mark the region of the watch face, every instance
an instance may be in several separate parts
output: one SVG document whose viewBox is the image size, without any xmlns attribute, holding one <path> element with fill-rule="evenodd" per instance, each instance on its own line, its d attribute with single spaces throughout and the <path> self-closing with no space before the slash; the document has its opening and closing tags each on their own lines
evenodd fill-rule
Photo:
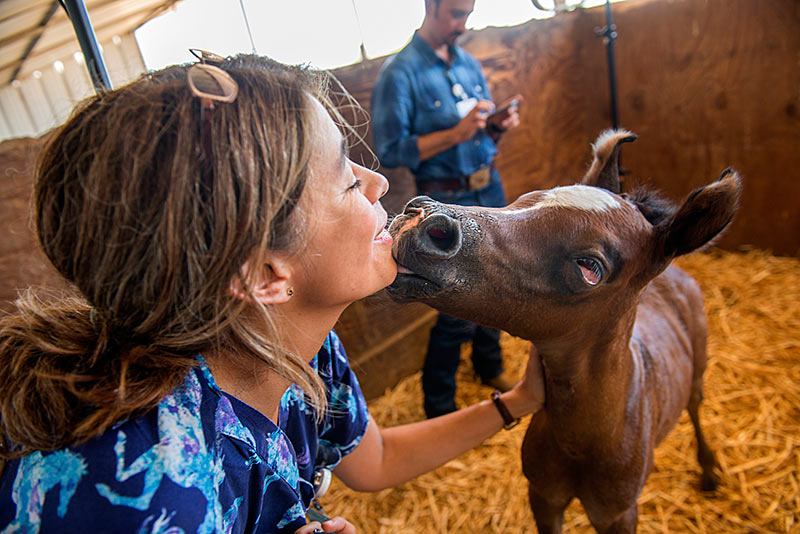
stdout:
<svg viewBox="0 0 800 534">
<path fill-rule="evenodd" d="M 329 489 L 332 477 L 331 471 L 326 468 L 319 468 L 314 472 L 313 485 L 315 493 L 315 498 L 321 498 Z"/>
</svg>

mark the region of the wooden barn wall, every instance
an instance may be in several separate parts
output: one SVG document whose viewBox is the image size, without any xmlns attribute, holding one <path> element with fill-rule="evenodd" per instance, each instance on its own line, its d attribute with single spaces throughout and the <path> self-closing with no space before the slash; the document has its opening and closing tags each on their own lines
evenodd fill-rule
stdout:
<svg viewBox="0 0 800 534">
<path fill-rule="evenodd" d="M 53 289 L 62 289 L 66 287 L 39 247 L 31 228 L 29 208 L 34 172 L 34 164 L 45 142 L 47 136 L 38 139 L 28 138 L 10 140 L 0 143 L 0 213 L 0 313 L 11 311 L 18 293 L 32 286 Z"/>
<path fill-rule="evenodd" d="M 729 165 L 741 172 L 745 185 L 739 215 L 717 245 L 732 249 L 748 244 L 784 255 L 800 255 L 800 167 L 797 160 L 800 147 L 800 3 L 796 0 L 633 0 L 612 6 L 618 33 L 616 48 L 619 124 L 639 135 L 639 141 L 624 146 L 621 159 L 629 186 L 647 182 L 677 200 L 714 179 Z M 574 183 L 581 178 L 591 161 L 590 145 L 601 131 L 611 126 L 608 70 L 605 46 L 594 30 L 605 25 L 604 8 L 593 8 L 508 28 L 490 28 L 466 34 L 463 45 L 483 63 L 496 102 L 519 92 L 526 98 L 520 109 L 522 126 L 504 136 L 497 161 L 510 202 L 527 191 Z M 354 303 L 343 315 L 338 329 L 370 397 L 403 376 L 420 368 L 434 312 L 421 306 L 410 309 L 377 299 Z M 334 71 L 337 77 L 365 108 L 369 109 L 371 90 L 385 57 Z M 393 185 L 384 202 L 389 211 L 398 211 L 415 192 L 411 176 L 403 169 L 382 169 Z M 354 157 L 370 161 L 367 151 L 360 148 Z M 369 128 L 362 133 L 371 142 Z M 418 319 L 409 324 L 408 314 Z"/>
<path fill-rule="evenodd" d="M 739 215 L 719 244 L 730 249 L 747 243 L 783 255 L 800 255 L 800 211 L 795 208 L 800 192 L 800 174 L 797 161 L 800 147 L 800 1 L 791 0 L 631 0 L 612 6 L 619 33 L 616 49 L 620 124 L 640 135 L 638 141 L 623 148 L 622 165 L 631 171 L 628 180 L 648 182 L 677 200 L 720 174 L 728 165 L 739 169 L 746 185 Z M 605 48 L 593 31 L 605 24 L 602 7 L 508 28 L 492 28 L 466 34 L 464 45 L 484 64 L 496 101 L 519 92 L 526 98 L 521 108 L 522 126 L 504 136 L 497 161 L 510 200 L 529 190 L 574 183 L 589 165 L 590 143 L 610 124 L 608 78 Z M 357 302 L 346 310 L 337 327 L 368 397 L 375 397 L 403 377 L 420 368 L 435 312 L 423 305 L 396 305 L 379 296 Z M 44 140 L 28 139 L 0 143 L 0 310 L 10 310 L 17 291 L 32 286 L 59 287 L 58 278 L 36 246 L 28 225 L 28 205 L 34 160 Z M 384 58 L 334 71 L 341 82 L 368 110 L 370 92 Z M 383 169 L 393 183 L 384 205 L 396 212 L 414 193 L 413 182 L 403 169 Z M 370 155 L 362 148 L 354 156 L 370 164 Z"/>
<path fill-rule="evenodd" d="M 645 182 L 664 191 L 678 201 L 695 188 L 714 180 L 726 167 L 733 166 L 744 176 L 745 188 L 738 217 L 718 244 L 730 249 L 747 243 L 783 255 L 800 255 L 800 211 L 795 207 L 800 194 L 800 43 L 800 3 L 796 0 L 633 0 L 613 5 L 614 21 L 619 31 L 616 46 L 619 124 L 639 135 L 639 140 L 622 148 L 622 162 L 630 184 Z M 573 183 L 582 176 L 591 158 L 590 144 L 602 130 L 611 126 L 606 48 L 594 30 L 606 24 L 602 6 L 508 28 L 490 28 L 466 34 L 463 45 L 483 63 L 496 102 L 518 92 L 526 98 L 519 111 L 523 124 L 502 139 L 497 161 L 510 201 L 529 190 Z M 336 70 L 337 77 L 368 110 L 371 90 L 384 57 L 367 63 Z M 402 175 L 396 192 L 391 192 L 386 204 L 395 210 L 413 191 Z"/>
</svg>

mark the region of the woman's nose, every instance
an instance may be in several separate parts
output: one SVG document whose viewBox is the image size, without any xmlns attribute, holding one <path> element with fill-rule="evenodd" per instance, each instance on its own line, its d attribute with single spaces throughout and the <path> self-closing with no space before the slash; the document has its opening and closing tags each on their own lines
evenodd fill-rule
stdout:
<svg viewBox="0 0 800 534">
<path fill-rule="evenodd" d="M 379 185 L 380 190 L 378 198 L 380 199 L 382 197 L 388 192 L 389 188 L 389 184 L 388 180 L 385 176 L 380 173 L 374 172 L 378 179 Z M 369 171 L 372 172 L 374 171 Z"/>
<path fill-rule="evenodd" d="M 372 203 L 376 202 L 387 193 L 389 187 L 389 183 L 386 177 L 379 173 L 357 164 L 353 162 L 354 172 L 361 181 L 366 185 L 365 190 L 365 194 Z"/>
</svg>

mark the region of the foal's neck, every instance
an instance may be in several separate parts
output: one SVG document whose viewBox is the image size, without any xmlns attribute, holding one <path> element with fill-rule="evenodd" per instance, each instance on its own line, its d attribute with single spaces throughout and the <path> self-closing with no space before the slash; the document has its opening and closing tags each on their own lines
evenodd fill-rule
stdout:
<svg viewBox="0 0 800 534">
<path fill-rule="evenodd" d="M 541 355 L 545 371 L 546 389 L 546 413 L 553 432 L 559 441 L 568 441 L 577 449 L 590 446 L 603 446 L 620 437 L 619 433 L 625 421 L 633 370 L 631 350 L 629 346 L 635 315 L 635 308 L 615 320 L 596 325 L 592 330 L 584 329 L 565 339 L 534 341 Z"/>
</svg>

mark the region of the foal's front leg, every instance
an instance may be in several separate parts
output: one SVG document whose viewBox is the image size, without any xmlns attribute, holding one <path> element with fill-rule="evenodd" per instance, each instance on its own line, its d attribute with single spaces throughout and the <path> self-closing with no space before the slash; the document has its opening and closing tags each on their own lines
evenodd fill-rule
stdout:
<svg viewBox="0 0 800 534">
<path fill-rule="evenodd" d="M 609 522 L 607 520 L 596 518 L 587 510 L 590 521 L 599 534 L 633 534 L 636 532 L 638 519 L 638 508 L 635 501 L 633 505 L 623 512 L 620 516 Z"/>
<path fill-rule="evenodd" d="M 551 502 L 534 492 L 533 484 L 529 484 L 529 498 L 531 507 L 539 534 L 561 534 L 564 514 L 564 512 L 572 499 L 571 497 L 564 502 Z"/>
</svg>

